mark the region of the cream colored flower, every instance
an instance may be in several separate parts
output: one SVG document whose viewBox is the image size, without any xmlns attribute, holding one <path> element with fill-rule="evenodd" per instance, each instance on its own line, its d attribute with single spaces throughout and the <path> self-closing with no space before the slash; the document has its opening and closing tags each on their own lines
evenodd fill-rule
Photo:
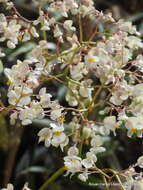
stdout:
<svg viewBox="0 0 143 190">
<path fill-rule="evenodd" d="M 8 184 L 6 188 L 2 188 L 1 190 L 14 190 L 14 186 L 12 184 Z"/>
<path fill-rule="evenodd" d="M 140 156 L 137 161 L 138 166 L 141 168 L 143 168 L 143 156 Z"/>
<path fill-rule="evenodd" d="M 7 95 L 9 99 L 9 103 L 13 105 L 24 106 L 30 104 L 31 100 L 30 96 L 32 93 L 33 92 L 32 89 L 31 89 L 27 87 L 15 87 L 14 89 L 9 91 Z"/>
<path fill-rule="evenodd" d="M 82 167 L 81 160 L 81 158 L 77 156 L 71 155 L 72 156 L 68 156 L 64 157 L 64 159 L 65 171 L 66 169 L 68 173 L 71 172 L 71 173 L 75 173 L 81 171 Z"/>
<path fill-rule="evenodd" d="M 45 141 L 43 142 L 45 142 L 45 146 L 48 147 L 49 147 L 51 143 L 51 139 L 53 134 L 51 129 L 47 128 L 42 128 L 44 129 L 40 130 L 38 134 L 39 138 L 39 142 Z"/>
<path fill-rule="evenodd" d="M 143 129 L 143 116 L 140 116 L 136 117 L 129 117 L 128 120 L 126 120 L 125 126 L 128 130 L 128 136 L 130 137 L 135 133 L 136 133 L 138 137 L 142 137 Z"/>
<path fill-rule="evenodd" d="M 51 123 L 50 126 L 52 128 L 45 128 L 39 131 L 38 135 L 39 137 L 39 142 L 43 141 L 45 142 L 45 146 L 48 147 L 51 145 L 56 147 L 60 146 L 62 151 L 65 145 L 66 146 L 68 143 L 68 138 L 65 134 L 64 131 L 64 127 L 61 125 L 57 125 L 53 123 Z"/>
<path fill-rule="evenodd" d="M 116 122 L 116 117 L 114 116 L 108 116 L 107 118 L 106 116 L 103 122 L 104 124 L 104 133 L 107 135 L 111 134 L 110 133 L 110 131 L 113 131 L 114 135 L 116 135 L 115 131 L 118 127 L 119 129 L 119 123 Z"/>
<path fill-rule="evenodd" d="M 46 88 L 41 88 L 39 92 L 40 98 L 40 104 L 41 104 L 43 108 L 48 108 L 49 107 L 51 102 L 50 97 L 51 99 L 52 95 L 48 93 L 46 93 Z"/>
<path fill-rule="evenodd" d="M 97 160 L 97 159 L 96 155 L 92 152 L 87 152 L 86 154 L 86 158 L 81 161 L 82 165 L 86 168 L 92 168 Z"/>
</svg>

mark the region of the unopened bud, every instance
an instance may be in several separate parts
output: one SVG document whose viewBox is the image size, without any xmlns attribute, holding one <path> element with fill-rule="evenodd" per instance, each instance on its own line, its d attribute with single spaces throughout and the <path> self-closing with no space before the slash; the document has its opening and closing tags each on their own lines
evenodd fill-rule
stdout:
<svg viewBox="0 0 143 190">
<path fill-rule="evenodd" d="M 82 135 L 83 139 L 88 139 L 91 135 L 91 128 L 87 127 L 84 127 L 82 131 Z"/>
</svg>

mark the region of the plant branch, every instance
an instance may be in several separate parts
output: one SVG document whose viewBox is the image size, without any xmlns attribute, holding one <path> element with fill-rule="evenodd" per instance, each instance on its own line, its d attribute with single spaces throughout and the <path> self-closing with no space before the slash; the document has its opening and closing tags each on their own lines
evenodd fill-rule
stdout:
<svg viewBox="0 0 143 190">
<path fill-rule="evenodd" d="M 39 189 L 40 190 L 47 190 L 48 187 L 51 182 L 52 184 L 53 180 L 54 182 L 56 178 L 57 179 L 65 170 L 63 166 L 62 168 L 59 169 L 48 179 L 47 180 Z"/>
</svg>

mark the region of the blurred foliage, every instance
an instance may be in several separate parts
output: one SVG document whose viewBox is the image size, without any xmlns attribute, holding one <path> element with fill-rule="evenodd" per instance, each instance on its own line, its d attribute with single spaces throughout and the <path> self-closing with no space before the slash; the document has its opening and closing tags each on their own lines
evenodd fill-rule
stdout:
<svg viewBox="0 0 143 190">
<path fill-rule="evenodd" d="M 63 163 L 61 151 L 53 148 L 46 149 L 43 145 L 38 145 L 37 133 L 42 126 L 48 125 L 48 120 L 44 120 L 41 122 L 35 121 L 31 126 L 25 127 L 23 134 L 21 138 L 21 143 L 17 146 L 18 150 L 17 155 L 15 159 L 11 180 L 12 184 L 13 182 L 18 190 L 27 181 L 29 185 L 33 190 L 38 188 L 52 173 L 62 166 Z M 140 154 L 140 152 L 143 148 L 142 139 L 131 139 L 121 134 L 119 130 L 118 135 L 118 140 L 114 137 L 107 139 L 105 144 L 107 148 L 107 152 L 101 156 L 99 155 L 100 159 L 99 159 L 98 163 L 101 168 L 108 167 L 115 169 L 122 169 L 127 168 L 130 164 L 134 163 L 136 159 Z M 113 16 L 117 19 L 123 18 L 131 21 L 136 24 L 139 31 L 143 35 L 143 0 L 129 0 L 131 1 L 123 0 L 95 0 L 95 4 L 97 9 L 102 10 L 106 12 L 112 12 Z M 27 42 L 18 46 L 16 50 L 5 50 L 8 56 L 0 62 L 0 90 L 2 98 L 4 103 L 7 104 L 6 94 L 7 88 L 6 84 L 6 80 L 2 72 L 4 67 L 10 67 L 17 61 L 15 60 L 19 58 L 23 60 L 29 54 L 27 54 L 36 44 L 35 40 L 30 42 Z M 0 184 L 4 183 L 3 182 L 3 177 L 6 160 L 8 155 L 11 148 L 11 143 L 12 137 L 10 134 L 11 130 L 11 126 L 9 124 L 8 117 L 5 113 L 1 112 L 0 117 L 0 177 Z M 96 183 L 100 182 L 101 178 L 97 177 L 92 177 L 85 183 L 80 181 L 74 176 L 74 180 L 61 176 L 57 181 L 50 185 L 48 189 L 51 190 L 65 190 L 68 188 L 76 190 L 80 189 L 84 190 L 93 189 L 99 189 L 99 187 L 91 186 L 87 185 L 90 183 Z M 37 9 L 31 0 L 14 0 L 15 4 L 19 12 L 25 17 L 31 20 L 36 19 L 38 15 L 38 11 Z M 51 82 L 46 84 L 48 88 L 53 95 L 57 97 L 62 104 L 65 105 L 64 96 L 66 91 L 65 87 L 61 86 L 56 82 L 51 81 Z M 0 6 L 0 11 L 3 12 L 3 8 Z"/>
</svg>

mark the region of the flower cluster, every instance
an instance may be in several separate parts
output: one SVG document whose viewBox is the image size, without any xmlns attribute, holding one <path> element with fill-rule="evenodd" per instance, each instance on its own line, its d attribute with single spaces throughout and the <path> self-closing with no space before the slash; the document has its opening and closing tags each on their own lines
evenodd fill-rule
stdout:
<svg viewBox="0 0 143 190">
<path fill-rule="evenodd" d="M 0 2 L 6 3 L 9 9 L 16 13 L 12 16 L 6 16 L 0 13 L 0 42 L 6 42 L 8 48 L 15 48 L 18 43 L 22 43 L 36 37 L 38 43 L 29 53 L 25 60 L 19 60 L 10 68 L 5 68 L 4 72 L 8 80 L 7 83 L 9 86 L 7 95 L 10 106 L 1 108 L 10 111 L 10 123 L 14 126 L 17 120 L 21 121 L 22 125 L 26 125 L 30 124 L 36 119 L 48 118 L 52 120 L 49 126 L 40 130 L 38 134 L 39 138 L 39 142 L 44 141 L 46 147 L 52 146 L 59 147 L 63 150 L 66 145 L 68 149 L 67 154 L 64 158 L 64 164 L 68 174 L 80 173 L 78 177 L 84 181 L 88 180 L 88 175 L 101 170 L 97 168 L 96 164 L 98 155 L 106 150 L 102 145 L 105 137 L 109 136 L 111 131 L 115 135 L 118 128 L 127 130 L 127 136 L 137 135 L 137 137 L 142 137 L 143 129 L 143 56 L 139 54 L 139 50 L 143 48 L 143 44 L 138 33 L 132 23 L 121 20 L 116 22 L 113 18 L 111 14 L 104 14 L 96 10 L 92 0 L 61 0 L 57 1 L 51 0 L 48 1 L 48 8 L 45 10 L 40 9 L 38 18 L 34 21 L 30 21 L 22 17 L 17 11 L 14 5 L 5 0 Z M 54 80 L 66 86 L 66 90 L 65 99 L 69 105 L 68 107 L 61 106 L 58 100 L 53 98 L 52 93 L 47 92 L 47 88 L 43 87 L 48 80 Z M 85 35 L 84 19 L 87 18 L 93 25 L 93 31 L 89 31 L 89 36 Z M 55 42 L 54 51 L 50 49 L 48 34 L 50 33 Z M 64 118 L 68 110 L 72 116 L 70 121 L 65 119 L 66 123 L 64 125 Z M 81 156 L 86 141 L 89 148 L 84 157 Z M 137 163 L 142 167 L 142 158 L 140 158 Z M 4 52 L 0 50 L 0 57 L 6 56 Z M 99 25 L 103 25 L 105 29 L 101 31 Z M 102 115 L 102 119 L 98 118 Z M 96 116 L 92 116 L 96 113 Z"/>
</svg>

